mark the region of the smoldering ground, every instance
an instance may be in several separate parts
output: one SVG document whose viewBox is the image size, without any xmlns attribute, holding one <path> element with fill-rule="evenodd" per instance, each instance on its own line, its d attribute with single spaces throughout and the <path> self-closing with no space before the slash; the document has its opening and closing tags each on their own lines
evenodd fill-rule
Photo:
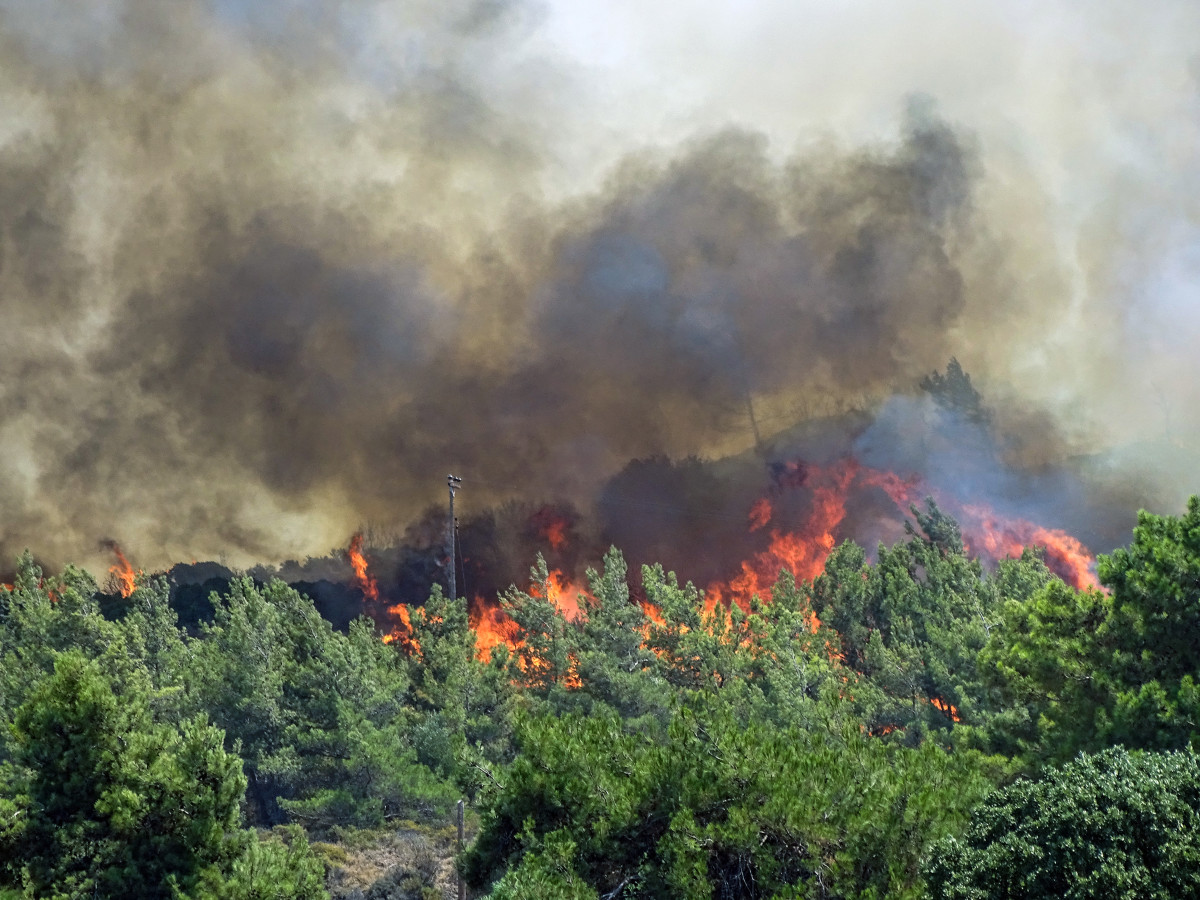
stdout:
<svg viewBox="0 0 1200 900">
<path fill-rule="evenodd" d="M 1065 428 L 1054 410 L 1030 417 L 1028 354 L 1070 314 L 1054 297 L 1020 287 L 1014 221 L 993 217 L 996 173 L 975 132 L 940 113 L 936 99 L 919 93 L 897 102 L 887 135 L 861 144 L 830 137 L 781 154 L 756 127 L 710 128 L 676 145 L 629 150 L 601 183 L 566 198 L 548 195 L 543 178 L 555 155 L 556 124 L 571 117 L 572 78 L 529 49 L 541 13 L 523 2 L 379 3 L 290 2 L 265 13 L 253 4 L 196 0 L 166 7 L 144 0 L 95 0 L 70 16 L 16 2 L 0 5 L 0 94 L 9 113 L 0 145 L 0 460 L 0 550 L 10 557 L 27 545 L 51 563 L 89 558 L 101 538 L 116 538 L 144 566 L 222 555 L 243 563 L 326 551 L 363 521 L 405 524 L 439 494 L 445 471 L 467 475 L 478 505 L 514 498 L 564 497 L 582 506 L 632 458 L 731 454 L 799 421 L 877 405 L 957 354 L 995 386 L 1001 421 L 1038 465 L 1102 447 L 1094 429 Z"/>
</svg>

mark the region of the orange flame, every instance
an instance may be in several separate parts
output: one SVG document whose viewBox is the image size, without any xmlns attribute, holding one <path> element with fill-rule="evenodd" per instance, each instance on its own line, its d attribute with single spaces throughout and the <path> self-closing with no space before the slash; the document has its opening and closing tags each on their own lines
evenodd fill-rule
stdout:
<svg viewBox="0 0 1200 900">
<path fill-rule="evenodd" d="M 728 608 L 733 602 L 748 612 L 753 596 L 768 600 L 781 571 L 790 572 L 797 580 L 810 581 L 822 574 L 827 558 L 837 544 L 852 490 L 879 489 L 905 513 L 929 492 L 960 522 L 965 544 L 993 561 L 1020 554 L 1025 546 L 1045 547 L 1045 559 L 1050 569 L 1078 588 L 1097 586 L 1094 558 L 1079 541 L 1063 531 L 1039 526 L 1021 519 L 1007 518 L 982 505 L 964 505 L 926 489 L 918 476 L 903 477 L 895 473 L 866 467 L 849 457 L 827 466 L 786 463 L 777 468 L 771 495 L 802 487 L 810 494 L 809 506 L 802 521 L 792 524 L 782 522 L 769 494 L 756 499 L 746 512 L 749 532 L 768 531 L 768 546 L 741 563 L 739 572 L 726 580 L 713 581 L 705 591 L 705 614 L 712 615 L 718 603 Z M 475 635 L 477 658 L 486 661 L 498 645 L 515 652 L 521 647 L 520 628 L 496 601 L 474 596 L 468 618 Z M 580 622 L 595 599 L 559 569 L 551 569 L 545 585 L 546 597 L 569 622 Z M 570 520 L 547 507 L 530 521 L 555 551 L 566 546 Z M 365 561 L 361 556 L 361 535 L 354 536 L 349 554 L 365 596 L 378 597 L 374 579 L 367 579 Z M 661 611 L 644 600 L 639 603 L 648 621 L 642 628 L 647 640 L 653 627 L 666 625 Z M 931 705 L 956 723 L 960 719 L 956 707 L 938 698 L 932 698 Z M 398 605 L 390 610 L 400 618 L 409 634 L 407 609 Z M 821 626 L 820 619 L 810 610 L 806 621 L 814 634 Z M 573 668 L 564 682 L 569 688 L 580 686 Z M 541 585 L 530 586 L 530 595 L 540 597 Z M 826 644 L 831 659 L 839 659 L 834 647 Z M 877 733 L 887 733 L 894 726 L 887 726 Z"/>
<path fill-rule="evenodd" d="M 377 603 L 381 598 L 377 579 L 369 574 L 367 561 L 362 551 L 364 537 L 360 532 L 352 536 L 346 552 L 347 558 L 354 572 L 356 585 L 368 602 Z M 408 652 L 419 652 L 420 646 L 412 637 L 412 625 L 407 607 L 403 604 L 395 604 L 388 607 L 388 613 L 400 623 L 382 638 L 385 643 L 397 642 Z"/>
<path fill-rule="evenodd" d="M 122 598 L 128 598 L 133 592 L 136 586 L 136 576 L 141 573 L 135 571 L 120 547 L 116 542 L 108 542 L 108 548 L 115 554 L 117 561 L 109 569 L 110 578 L 117 588 Z"/>
<path fill-rule="evenodd" d="M 771 528 L 769 547 L 742 563 L 740 573 L 726 582 L 714 582 L 705 590 L 706 610 L 711 611 L 717 603 L 735 603 L 747 611 L 754 595 L 766 600 L 781 571 L 788 571 L 799 580 L 811 580 L 821 574 L 826 559 L 836 544 L 835 531 L 845 517 L 848 489 L 862 467 L 851 460 L 846 460 L 826 469 L 809 467 L 802 472 L 798 467 L 787 469 L 788 483 L 805 484 L 813 487 L 812 507 L 805 522 L 791 530 Z M 773 511 L 769 499 L 764 497 L 754 501 L 749 514 L 752 531 L 772 521 Z M 821 625 L 816 616 L 809 612 L 809 625 L 814 631 Z"/>
<path fill-rule="evenodd" d="M 384 643 L 398 642 L 408 653 L 416 653 L 420 651 L 420 644 L 412 635 L 412 625 L 407 606 L 403 604 L 396 604 L 388 607 L 388 612 L 399 620 L 400 625 L 387 634 L 383 636 Z"/>
<path fill-rule="evenodd" d="M 590 596 L 586 589 L 571 581 L 558 569 L 551 569 L 546 583 L 547 599 L 568 621 L 579 621 L 584 615 L 584 611 L 580 606 L 579 600 L 581 595 L 586 599 Z M 530 596 L 541 597 L 540 586 L 535 584 L 529 588 Z"/>
<path fill-rule="evenodd" d="M 519 627 L 495 601 L 488 602 L 481 596 L 476 595 L 473 599 L 468 615 L 469 623 L 475 634 L 476 658 L 485 662 L 490 659 L 493 649 L 498 646 L 504 645 L 511 651 L 517 647 Z"/>
<path fill-rule="evenodd" d="M 569 532 L 571 528 L 571 521 L 559 508 L 547 505 L 536 511 L 529 519 L 529 524 L 535 533 L 547 542 L 553 551 L 563 551 L 569 542 Z"/>
<path fill-rule="evenodd" d="M 751 532 L 771 526 L 769 546 L 741 564 L 741 572 L 727 580 L 714 582 L 706 589 L 706 610 L 711 611 L 717 603 L 736 603 L 746 610 L 753 595 L 769 600 L 771 588 L 784 569 L 800 580 L 812 580 L 823 572 L 825 561 L 837 542 L 837 531 L 845 517 L 848 497 L 852 487 L 881 489 L 902 511 L 919 501 L 924 492 L 918 475 L 904 478 L 895 473 L 872 469 L 849 457 L 827 467 L 790 463 L 780 467 L 776 480 L 777 491 L 804 486 L 812 491 L 812 506 L 805 521 L 787 529 L 780 525 L 768 497 L 757 498 L 747 514 Z M 1082 543 L 1062 530 L 1042 527 L 1022 519 L 1005 517 L 982 505 L 959 504 L 951 498 L 938 498 L 959 521 L 964 533 L 964 544 L 993 561 L 1020 554 L 1025 547 L 1044 547 L 1046 564 L 1055 574 L 1079 589 L 1098 587 L 1094 558 Z M 813 614 L 809 623 L 814 630 L 821 624 Z"/>
<path fill-rule="evenodd" d="M 379 592 L 377 580 L 367 573 L 367 562 L 362 552 L 363 536 L 361 532 L 353 535 L 347 550 L 347 558 L 355 574 L 356 584 L 368 601 L 375 602 L 379 601 Z"/>
<path fill-rule="evenodd" d="M 553 522 L 548 525 L 545 532 L 545 536 L 553 550 L 560 550 L 566 545 L 566 531 L 567 523 L 561 519 Z"/>
<path fill-rule="evenodd" d="M 469 623 L 475 634 L 476 659 L 487 662 L 497 646 L 504 646 L 513 654 L 523 646 L 520 626 L 498 603 L 487 601 L 477 594 L 471 604 L 468 615 Z M 561 570 L 551 569 L 545 587 L 548 601 L 570 622 L 577 622 L 586 616 L 586 608 L 580 604 L 581 598 L 585 603 L 592 598 L 588 591 L 565 576 Z M 562 684 L 569 689 L 578 689 L 582 683 L 575 669 L 576 660 L 572 656 L 570 669 Z M 541 585 L 533 584 L 527 589 L 530 596 L 541 597 Z M 520 669 L 525 672 L 524 660 L 519 660 Z M 540 662 L 535 659 L 533 663 L 535 669 Z"/>
<path fill-rule="evenodd" d="M 1046 566 L 1064 581 L 1079 590 L 1101 588 L 1096 573 L 1096 560 L 1079 540 L 1059 529 L 1046 528 L 1022 519 L 1005 517 L 982 505 L 965 505 L 961 508 L 965 536 L 964 543 L 971 549 L 976 548 L 994 561 L 1007 557 L 1018 557 L 1026 547 L 1043 547 Z"/>
<path fill-rule="evenodd" d="M 751 531 L 756 531 L 766 526 L 770 522 L 773 512 L 771 504 L 768 498 L 762 497 L 755 501 L 750 508 L 748 516 Z"/>
<path fill-rule="evenodd" d="M 660 610 L 654 604 L 644 600 L 639 602 L 642 610 L 647 619 L 656 626 L 663 627 L 666 625 L 666 621 Z"/>
<path fill-rule="evenodd" d="M 932 697 L 929 702 L 936 709 L 950 717 L 953 722 L 960 722 L 961 720 L 956 708 L 952 705 L 936 697 Z"/>
</svg>

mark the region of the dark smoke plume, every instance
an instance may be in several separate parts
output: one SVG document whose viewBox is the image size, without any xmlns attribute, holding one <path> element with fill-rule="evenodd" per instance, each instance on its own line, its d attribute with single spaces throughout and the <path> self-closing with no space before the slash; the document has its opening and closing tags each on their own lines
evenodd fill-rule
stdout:
<svg viewBox="0 0 1200 900">
<path fill-rule="evenodd" d="M 144 566 L 229 554 L 235 564 L 324 552 L 364 521 L 404 524 L 438 496 L 447 470 L 465 475 L 477 506 L 514 498 L 564 498 L 582 506 L 632 459 L 737 453 L 800 421 L 876 407 L 968 347 L 985 343 L 987 324 L 1011 315 L 1031 334 L 1056 313 L 1008 290 L 1006 249 L 974 202 L 985 168 L 974 139 L 918 96 L 899 111 L 894 140 L 859 148 L 825 142 L 780 161 L 754 129 L 726 128 L 667 151 L 631 152 L 599 189 L 569 200 L 548 200 L 539 181 L 569 88 L 521 50 L 538 19 L 522 2 L 475 0 L 411 4 L 290 2 L 266 6 L 233 0 L 97 0 L 68 16 L 28 3 L 0 2 L 0 95 L 9 114 L 0 141 L 0 508 L 0 551 L 10 558 L 26 545 L 53 562 L 84 557 L 111 534 Z M 1033 456 L 1064 453 L 1053 421 L 1021 431 Z M 988 354 L 991 377 L 1002 382 L 997 353 Z M 1019 423 L 1019 397 L 1000 420 Z"/>
</svg>

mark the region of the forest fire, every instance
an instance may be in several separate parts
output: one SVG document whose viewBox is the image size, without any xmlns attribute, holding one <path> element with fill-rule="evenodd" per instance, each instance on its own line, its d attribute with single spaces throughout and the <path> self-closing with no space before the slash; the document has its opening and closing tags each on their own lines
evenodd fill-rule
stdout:
<svg viewBox="0 0 1200 900">
<path fill-rule="evenodd" d="M 932 697 L 929 702 L 932 706 L 949 717 L 952 721 L 957 722 L 962 721 L 956 708 L 952 705 L 936 697 Z"/>
<path fill-rule="evenodd" d="M 109 567 L 109 577 L 110 583 L 123 599 L 131 596 L 136 586 L 136 579 L 139 572 L 136 572 L 119 545 L 115 541 L 108 540 L 101 542 L 103 546 L 114 554 L 116 561 Z"/>
<path fill-rule="evenodd" d="M 549 544 L 549 548 L 554 551 L 561 551 L 568 545 L 568 535 L 572 525 L 571 521 L 560 511 L 551 506 L 547 506 L 540 509 L 530 517 L 530 525 L 538 536 Z"/>
<path fill-rule="evenodd" d="M 802 484 L 812 489 L 812 505 L 806 521 L 795 529 L 775 528 L 771 530 L 769 547 L 741 563 L 741 571 L 727 582 L 713 582 L 705 591 L 706 609 L 711 611 L 718 602 L 726 606 L 735 602 L 744 610 L 748 610 L 752 597 L 769 598 L 770 590 L 782 571 L 788 571 L 799 580 L 812 580 L 821 574 L 826 559 L 836 544 L 835 532 L 846 515 L 847 492 L 860 468 L 851 460 L 826 469 L 789 467 L 779 480 L 780 489 Z M 756 532 L 772 521 L 773 511 L 769 498 L 760 496 L 752 505 L 749 514 L 750 529 Z M 810 624 L 814 631 L 820 624 L 815 616 L 810 614 Z"/>
<path fill-rule="evenodd" d="M 519 624 L 495 601 L 489 601 L 476 594 L 469 605 L 469 622 L 475 634 L 477 658 L 484 662 L 489 659 L 495 646 L 505 645 L 511 653 L 516 651 L 521 645 Z M 586 601 L 590 596 L 586 589 L 567 578 L 560 570 L 552 569 L 546 581 L 547 600 L 569 621 L 578 621 L 586 614 L 579 601 L 581 595 Z M 541 598 L 541 587 L 536 582 L 528 587 L 529 596 Z"/>
<path fill-rule="evenodd" d="M 389 614 L 397 619 L 400 624 L 382 638 L 385 643 L 398 642 L 410 652 L 420 651 L 420 644 L 412 638 L 412 628 L 410 616 L 407 606 L 403 604 L 395 604 L 388 607 Z"/>
<path fill-rule="evenodd" d="M 479 660 L 486 661 L 490 658 L 495 647 L 503 645 L 511 651 L 517 646 L 520 630 L 518 624 L 509 617 L 495 600 L 486 600 L 481 596 L 475 596 L 470 606 L 469 615 L 469 623 L 475 634 L 476 654 Z"/>
<path fill-rule="evenodd" d="M 353 534 L 346 552 L 346 557 L 354 573 L 355 583 L 368 603 L 375 604 L 380 601 L 380 592 L 377 578 L 369 574 L 367 561 L 363 553 L 363 536 L 361 532 Z M 389 605 L 388 612 L 398 624 L 383 637 L 385 643 L 398 642 L 411 652 L 420 648 L 412 638 L 412 626 L 407 606 L 401 603 Z"/>
<path fill-rule="evenodd" d="M 848 457 L 823 468 L 791 462 L 779 468 L 772 491 L 775 495 L 804 488 L 812 495 L 803 521 L 786 526 L 779 522 L 769 495 L 756 498 L 748 511 L 748 527 L 752 533 L 769 528 L 769 545 L 740 563 L 740 571 L 732 577 L 710 583 L 704 593 L 709 611 L 718 603 L 736 603 L 746 611 L 753 596 L 767 600 L 780 571 L 788 571 L 798 580 L 812 580 L 823 572 L 825 561 L 838 541 L 855 535 L 842 533 L 848 505 L 860 493 L 873 489 L 881 491 L 893 502 L 900 517 L 925 494 L 919 479 L 867 467 Z M 1008 518 L 982 505 L 964 505 L 935 491 L 928 492 L 958 519 L 966 548 L 993 564 L 1006 557 L 1019 556 L 1026 547 L 1042 548 L 1045 563 L 1054 573 L 1078 589 L 1097 587 L 1094 559 L 1080 541 L 1060 530 L 1045 528 L 1017 518 Z M 815 630 L 821 622 L 810 613 L 810 626 Z"/>
<path fill-rule="evenodd" d="M 585 600 L 590 596 L 585 588 L 568 579 L 561 570 L 551 569 L 545 584 L 546 599 L 569 621 L 577 621 L 587 613 L 580 605 L 581 596 Z M 541 597 L 542 587 L 535 583 L 528 589 L 532 596 Z"/>
<path fill-rule="evenodd" d="M 356 533 L 352 537 L 346 552 L 348 560 L 354 572 L 357 585 L 368 602 L 377 602 L 379 598 L 379 590 L 377 580 L 369 575 L 367 569 L 367 562 L 362 552 L 363 538 L 362 533 Z"/>
<path fill-rule="evenodd" d="M 966 535 L 965 542 L 969 551 L 981 553 L 993 560 L 1020 555 L 1026 547 L 1038 547 L 1044 549 L 1044 560 L 1048 568 L 1070 585 L 1080 590 L 1101 588 L 1095 572 L 1096 560 L 1079 540 L 1059 529 L 1049 529 L 1021 519 L 1003 519 L 987 508 L 974 505 L 961 506 L 960 521 Z"/>
<path fill-rule="evenodd" d="M 719 563 L 729 575 L 708 580 L 704 587 L 705 611 L 710 614 L 718 604 L 748 611 L 755 595 L 766 603 L 781 572 L 788 572 L 798 581 L 810 581 L 821 575 L 828 557 L 838 543 L 847 539 L 863 540 L 863 529 L 879 528 L 880 520 L 890 523 L 882 532 L 902 537 L 912 509 L 929 496 L 959 522 L 965 548 L 991 566 L 1005 557 L 1020 555 L 1026 547 L 1039 547 L 1050 570 L 1076 588 L 1096 587 L 1094 559 L 1080 541 L 1061 530 L 1040 526 L 980 504 L 966 504 L 924 483 L 920 477 L 872 468 L 847 455 L 821 466 L 793 459 L 769 467 L 770 476 L 760 494 L 744 500 L 741 536 L 717 545 L 727 561 Z M 539 547 L 550 552 L 559 565 L 549 567 L 544 582 L 527 583 L 523 589 L 532 598 L 545 597 L 568 622 L 581 622 L 594 599 L 571 572 L 571 560 L 598 559 L 607 536 L 583 547 L 571 511 L 544 505 L 530 512 L 523 527 L 532 553 Z M 521 647 L 521 629 L 497 599 L 475 590 L 469 604 L 469 622 L 475 632 L 477 656 L 486 660 L 499 644 L 516 653 Z M 365 597 L 378 597 L 378 587 L 367 575 L 357 535 L 348 553 Z M 411 635 L 405 604 L 388 607 L 396 627 L 390 639 Z M 650 622 L 663 624 L 662 614 L 643 598 L 637 601 Z M 815 633 L 822 625 L 814 611 L 807 612 L 808 625 Z M 682 581 L 688 578 L 687 566 L 675 565 Z M 958 713 L 950 706 L 937 708 L 952 718 Z M 636 556 L 638 547 L 622 547 Z"/>
</svg>

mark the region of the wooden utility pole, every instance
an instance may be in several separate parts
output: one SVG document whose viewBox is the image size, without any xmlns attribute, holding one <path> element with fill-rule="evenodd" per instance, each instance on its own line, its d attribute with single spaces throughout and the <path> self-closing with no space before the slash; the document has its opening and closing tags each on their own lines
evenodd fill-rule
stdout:
<svg viewBox="0 0 1200 900">
<path fill-rule="evenodd" d="M 452 604 L 456 601 L 456 559 L 455 550 L 457 529 L 454 508 L 455 493 L 462 481 L 461 477 L 451 474 L 446 477 L 449 490 L 449 511 L 448 534 L 449 566 L 449 597 Z"/>
</svg>

